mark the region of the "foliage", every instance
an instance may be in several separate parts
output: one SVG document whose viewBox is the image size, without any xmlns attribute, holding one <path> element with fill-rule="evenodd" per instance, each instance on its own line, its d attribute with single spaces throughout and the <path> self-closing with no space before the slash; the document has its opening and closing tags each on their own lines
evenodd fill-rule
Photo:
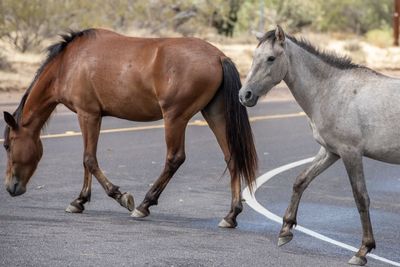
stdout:
<svg viewBox="0 0 400 267">
<path fill-rule="evenodd" d="M 23 52 L 39 44 L 43 38 L 53 35 L 69 28 L 83 28 L 99 26 L 107 26 L 117 28 L 122 28 L 126 25 L 126 20 L 131 19 L 130 13 L 132 10 L 133 0 L 127 0 L 82 1 L 76 0 L 58 1 L 60 0 L 0 0 L 0 37 L 6 39 L 14 45 L 19 51 Z"/>
<path fill-rule="evenodd" d="M 346 31 L 364 35 L 367 31 L 384 27 L 389 27 L 391 24 L 393 9 L 393 0 L 382 0 L 378 1 L 372 0 L 326 0 L 321 2 L 322 16 L 315 28 L 326 31 Z"/>
<path fill-rule="evenodd" d="M 358 34 L 365 34 L 367 31 L 384 27 L 390 27 L 392 18 L 393 8 L 393 0 L 288 0 L 247 0 L 243 5 L 240 14 L 240 30 L 257 29 L 260 11 L 261 2 L 265 3 L 264 7 L 265 19 L 267 28 L 279 24 L 283 26 L 291 32 L 295 32 L 307 27 L 313 30 L 322 31 L 339 31 L 350 32 Z"/>
<path fill-rule="evenodd" d="M 133 28 L 145 29 L 154 34 L 160 35 L 171 32 L 176 32 L 182 35 L 197 35 L 215 28 L 220 28 L 214 32 L 229 35 L 233 32 L 235 34 L 247 33 L 253 30 L 260 30 L 280 24 L 292 33 L 307 28 L 318 31 L 337 31 L 364 34 L 371 30 L 387 28 L 391 26 L 393 7 L 393 0 L 241 0 L 104 0 L 100 1 L 78 0 L 0 0 L 0 38 L 6 39 L 22 52 L 39 44 L 44 37 L 52 36 L 69 28 L 76 29 L 91 27 L 104 27 L 119 30 L 125 30 Z M 233 10 L 238 11 L 237 18 L 231 14 Z"/>
<path fill-rule="evenodd" d="M 316 3 L 316 1 L 310 0 L 281 0 L 283 1 L 275 0 L 271 0 L 269 5 L 270 23 L 275 22 L 275 24 L 283 24 L 292 31 L 298 31 L 307 26 L 311 26 L 317 21 L 319 20 L 319 14 L 321 14 L 321 6 Z"/>
<path fill-rule="evenodd" d="M 38 42 L 39 35 L 43 30 L 47 23 L 46 17 L 47 9 L 45 3 L 39 0 L 23 0 L 19 1 L 7 0 L 2 0 L 1 3 L 0 10 L 1 26 L 0 31 L 3 37 L 5 37 L 15 45 L 15 47 L 24 52 L 32 45 Z"/>
</svg>

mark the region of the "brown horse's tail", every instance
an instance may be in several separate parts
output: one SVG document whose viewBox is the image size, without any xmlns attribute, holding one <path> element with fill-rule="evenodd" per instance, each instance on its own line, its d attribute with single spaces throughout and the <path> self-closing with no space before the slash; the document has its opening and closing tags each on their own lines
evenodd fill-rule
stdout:
<svg viewBox="0 0 400 267">
<path fill-rule="evenodd" d="M 241 87 L 240 76 L 237 69 L 232 61 L 228 58 L 223 57 L 221 60 L 223 71 L 223 81 L 220 88 L 224 96 L 225 105 L 226 135 L 231 156 L 230 161 L 233 161 L 233 175 L 239 175 L 247 184 L 251 192 L 255 181 L 256 172 L 258 165 L 258 160 L 253 139 L 253 136 L 246 108 L 240 104 L 238 93 Z"/>
</svg>

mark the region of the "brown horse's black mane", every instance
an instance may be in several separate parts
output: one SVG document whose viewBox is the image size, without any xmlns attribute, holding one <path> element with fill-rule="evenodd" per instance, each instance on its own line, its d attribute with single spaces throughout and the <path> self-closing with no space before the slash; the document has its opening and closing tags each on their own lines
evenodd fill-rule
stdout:
<svg viewBox="0 0 400 267">
<path fill-rule="evenodd" d="M 21 117 L 23 108 L 33 86 L 43 71 L 46 66 L 55 58 L 62 53 L 69 43 L 70 43 L 78 37 L 89 35 L 93 35 L 96 31 L 93 29 L 87 29 L 82 31 L 74 31 L 70 30 L 67 34 L 61 34 L 60 36 L 62 40 L 50 46 L 46 49 L 47 53 L 47 57 L 46 58 L 36 73 L 34 78 L 32 82 L 24 94 L 16 110 L 13 115 L 18 124 Z"/>
<path fill-rule="evenodd" d="M 33 86 L 43 71 L 46 66 L 55 58 L 62 53 L 69 43 L 70 43 L 78 37 L 90 35 L 94 35 L 95 31 L 94 29 L 87 29 L 82 31 L 73 31 L 71 30 L 66 34 L 59 35 L 61 36 L 61 41 L 54 44 L 50 46 L 46 49 L 47 53 L 47 57 L 46 58 L 40 67 L 37 71 L 34 78 L 32 82 L 28 88 L 25 92 L 17 108 L 14 112 L 13 115 L 17 123 L 20 121 L 22 114 L 23 109 L 25 105 L 27 99 L 31 91 Z M 4 135 L 4 140 L 8 140 L 9 131 L 9 127 L 6 127 Z"/>
<path fill-rule="evenodd" d="M 336 68 L 341 69 L 351 69 L 363 67 L 352 62 L 351 58 L 344 56 L 340 56 L 333 52 L 328 52 L 320 49 L 311 44 L 309 41 L 303 38 L 297 38 L 291 35 L 285 34 L 286 37 L 299 46 L 308 52 L 316 56 L 326 63 Z M 276 41 L 275 30 L 272 30 L 265 33 L 261 39 L 259 45 L 264 42 L 268 40 L 274 42 Z"/>
</svg>

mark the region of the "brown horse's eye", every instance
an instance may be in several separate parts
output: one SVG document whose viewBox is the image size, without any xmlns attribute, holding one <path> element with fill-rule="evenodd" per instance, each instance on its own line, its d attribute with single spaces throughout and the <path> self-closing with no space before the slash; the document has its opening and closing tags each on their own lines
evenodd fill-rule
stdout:
<svg viewBox="0 0 400 267">
<path fill-rule="evenodd" d="M 9 145 L 7 144 L 3 144 L 3 148 L 4 147 L 6 151 L 9 151 Z"/>
<path fill-rule="evenodd" d="M 267 59 L 267 61 L 271 63 L 272 62 L 276 59 L 275 58 L 274 56 L 269 56 Z"/>
</svg>

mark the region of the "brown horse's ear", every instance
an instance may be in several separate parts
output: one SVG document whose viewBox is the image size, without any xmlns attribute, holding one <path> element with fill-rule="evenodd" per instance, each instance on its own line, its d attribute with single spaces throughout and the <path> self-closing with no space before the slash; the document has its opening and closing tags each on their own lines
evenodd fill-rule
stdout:
<svg viewBox="0 0 400 267">
<path fill-rule="evenodd" d="M 18 128 L 18 126 L 17 122 L 16 122 L 14 117 L 9 113 L 5 111 L 4 112 L 4 119 L 7 124 L 13 129 L 14 129 L 14 130 Z"/>
<path fill-rule="evenodd" d="M 279 43 L 283 44 L 285 40 L 285 34 L 282 28 L 278 25 L 277 26 L 277 27 L 275 31 L 275 35 L 276 39 Z"/>
</svg>

